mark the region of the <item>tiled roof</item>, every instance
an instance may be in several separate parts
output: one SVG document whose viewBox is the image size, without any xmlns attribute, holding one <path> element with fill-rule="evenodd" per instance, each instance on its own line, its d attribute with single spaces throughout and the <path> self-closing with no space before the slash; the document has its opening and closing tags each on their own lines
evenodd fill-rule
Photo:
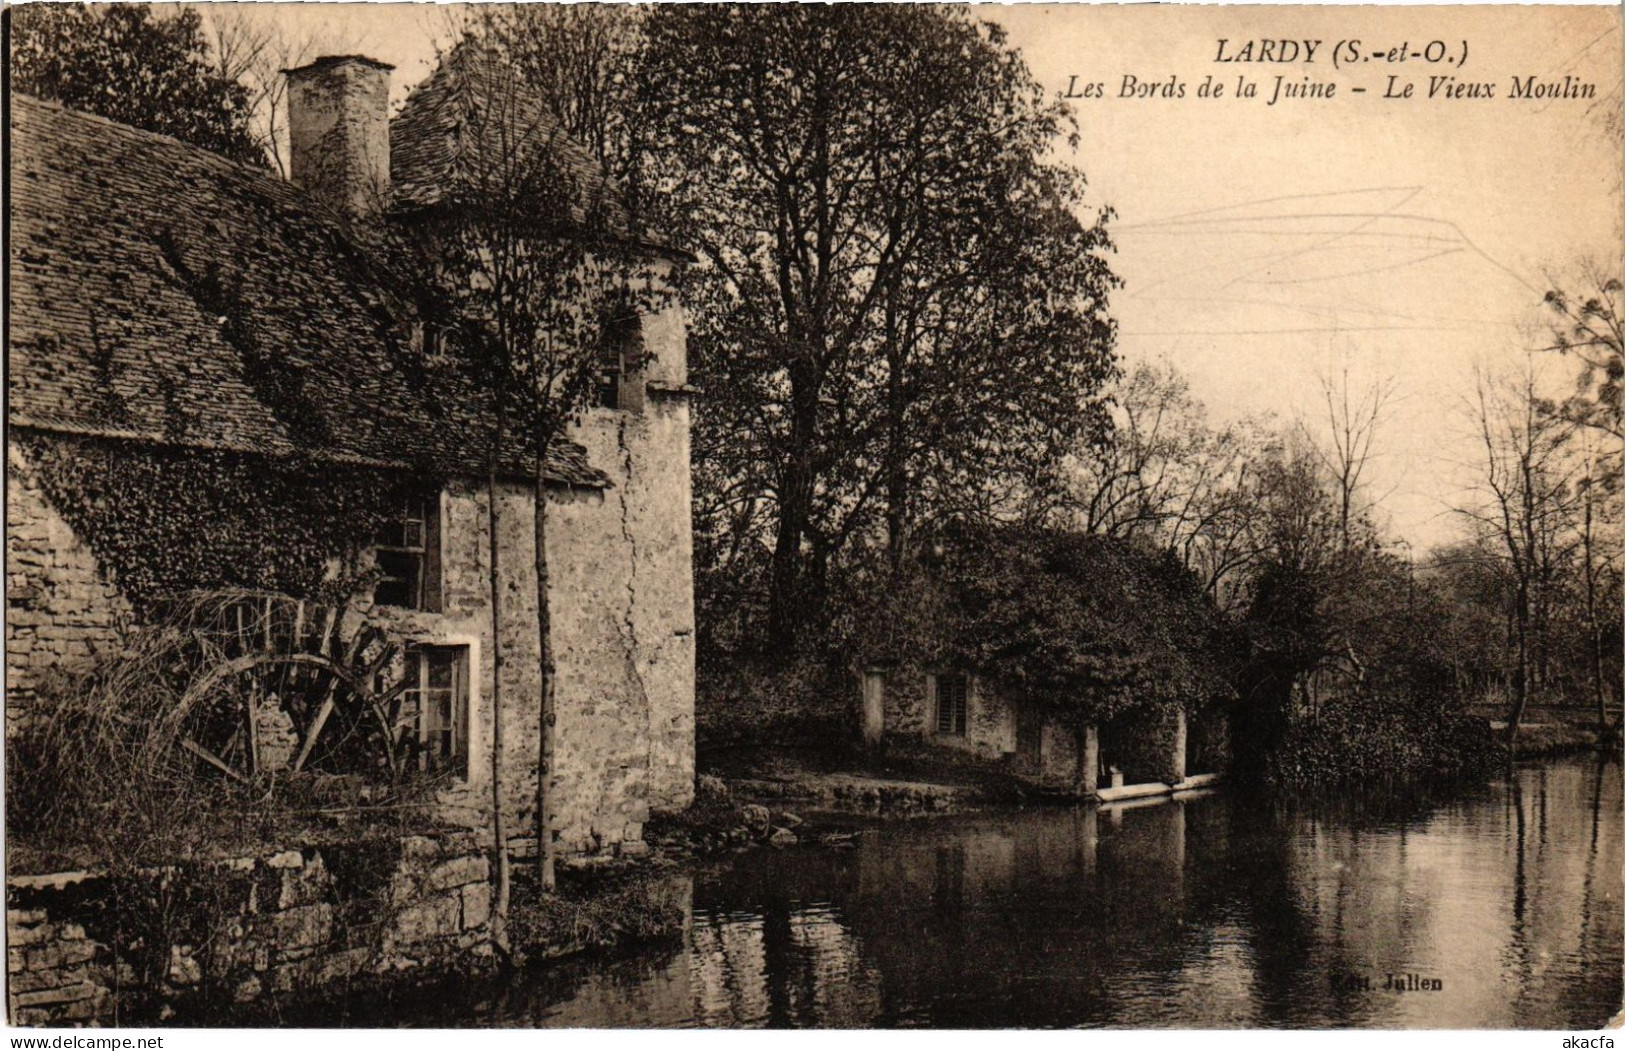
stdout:
<svg viewBox="0 0 1625 1051">
<path fill-rule="evenodd" d="M 495 174 L 546 183 L 539 193 L 544 199 L 567 193 L 572 222 L 615 238 L 637 241 L 619 190 L 595 158 L 563 129 L 540 98 L 524 86 L 515 72 L 499 58 L 467 42 L 453 49 L 425 81 L 415 88 L 390 124 L 392 207 L 403 211 L 456 203 L 461 194 L 474 191 L 480 181 Z M 543 200 L 543 207 L 563 212 L 553 200 Z"/>
<path fill-rule="evenodd" d="M 289 183 L 172 139 L 15 94 L 11 100 L 8 394 L 12 426 L 276 455 L 303 453 L 320 459 L 454 474 L 484 472 L 485 398 L 467 377 L 450 366 L 429 364 L 408 345 L 409 315 L 389 293 L 389 281 L 336 220 Z M 548 470 L 557 481 L 593 486 L 606 484 L 576 445 L 558 442 Z M 519 441 L 501 458 L 506 471 L 528 470 Z"/>
</svg>

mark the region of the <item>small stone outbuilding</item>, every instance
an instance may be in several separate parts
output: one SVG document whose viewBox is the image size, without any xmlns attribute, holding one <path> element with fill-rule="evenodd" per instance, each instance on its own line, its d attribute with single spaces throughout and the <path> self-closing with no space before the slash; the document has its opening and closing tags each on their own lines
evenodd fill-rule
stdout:
<svg viewBox="0 0 1625 1051">
<path fill-rule="evenodd" d="M 1086 797 L 1129 778 L 1176 784 L 1184 781 L 1193 758 L 1201 764 L 1210 761 L 1208 756 L 1193 756 L 1186 714 L 1181 708 L 1162 715 L 1129 714 L 1113 724 L 1075 729 L 988 677 L 958 667 L 924 668 L 908 664 L 866 669 L 861 675 L 860 702 L 863 737 L 868 744 L 910 739 L 1004 764 L 1011 774 L 1047 789 Z M 1149 721 L 1158 723 L 1157 733 L 1143 734 Z M 1148 749 L 1141 736 L 1153 742 Z"/>
</svg>

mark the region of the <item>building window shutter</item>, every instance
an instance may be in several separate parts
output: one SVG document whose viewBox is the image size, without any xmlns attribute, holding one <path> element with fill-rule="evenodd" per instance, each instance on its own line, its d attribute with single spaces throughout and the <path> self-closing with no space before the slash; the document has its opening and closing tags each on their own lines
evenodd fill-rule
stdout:
<svg viewBox="0 0 1625 1051">
<path fill-rule="evenodd" d="M 440 496 L 437 492 L 428 499 L 424 519 L 424 549 L 421 591 L 422 609 L 436 613 L 443 612 L 442 523 L 442 509 Z"/>
<path fill-rule="evenodd" d="M 440 545 L 441 533 L 439 493 L 435 493 L 423 501 L 404 508 L 398 516 L 389 520 L 374 539 L 375 565 L 380 575 L 373 594 L 374 604 L 439 612 L 442 598 Z"/>
</svg>

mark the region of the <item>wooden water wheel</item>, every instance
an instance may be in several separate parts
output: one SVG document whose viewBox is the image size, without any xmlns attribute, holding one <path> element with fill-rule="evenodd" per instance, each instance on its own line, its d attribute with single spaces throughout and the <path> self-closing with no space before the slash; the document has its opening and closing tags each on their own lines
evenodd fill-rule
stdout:
<svg viewBox="0 0 1625 1051">
<path fill-rule="evenodd" d="M 397 644 L 375 626 L 365 624 L 346 634 L 342 610 L 275 595 L 240 593 L 201 611 L 192 628 L 196 649 L 195 670 L 172 717 L 173 742 L 200 765 L 200 769 L 247 785 L 267 776 L 312 773 L 356 775 L 370 782 L 393 782 L 401 772 L 397 731 L 399 701 L 409 684 L 400 675 Z"/>
</svg>

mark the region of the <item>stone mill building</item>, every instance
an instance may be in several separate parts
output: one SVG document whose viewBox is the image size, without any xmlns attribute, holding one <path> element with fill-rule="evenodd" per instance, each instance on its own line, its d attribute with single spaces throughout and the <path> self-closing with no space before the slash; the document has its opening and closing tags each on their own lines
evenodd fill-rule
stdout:
<svg viewBox="0 0 1625 1051">
<path fill-rule="evenodd" d="M 353 538 L 368 584 L 343 600 L 344 635 L 369 624 L 397 639 L 417 754 L 448 774 L 436 797 L 444 820 L 478 826 L 489 820 L 493 729 L 502 721 L 504 809 L 515 835 L 534 828 L 539 730 L 538 600 L 532 507 L 534 462 L 517 439 L 493 454 L 482 382 L 400 293 L 370 231 L 456 204 L 445 188 L 465 163 L 462 126 L 479 93 L 448 61 L 389 116 L 389 67 L 360 56 L 336 56 L 290 71 L 291 180 L 164 137 L 19 95 L 11 99 L 7 514 L 6 714 L 13 730 L 39 717 L 52 677 L 86 667 L 144 617 L 117 545 L 131 540 L 82 527 L 110 504 L 144 498 L 115 492 L 90 509 L 73 506 L 108 462 L 193 455 L 244 473 L 243 501 L 258 500 L 257 478 L 318 491 L 364 472 L 416 479 L 423 488 L 372 536 Z M 553 836 L 562 854 L 637 852 L 650 811 L 686 807 L 694 785 L 694 646 L 685 324 L 680 306 L 663 300 L 615 329 L 631 352 L 603 355 L 598 393 L 547 456 L 549 607 L 557 669 L 551 800 Z M 161 508 L 124 508 L 150 516 L 150 544 L 182 547 L 224 525 L 202 514 L 177 522 Z M 613 211 L 614 193 L 585 152 L 554 134 L 551 147 Z M 493 638 L 489 481 L 495 465 L 502 638 Z M 656 282 L 686 257 L 625 232 Z M 491 704 L 500 648 L 501 710 Z"/>
</svg>

